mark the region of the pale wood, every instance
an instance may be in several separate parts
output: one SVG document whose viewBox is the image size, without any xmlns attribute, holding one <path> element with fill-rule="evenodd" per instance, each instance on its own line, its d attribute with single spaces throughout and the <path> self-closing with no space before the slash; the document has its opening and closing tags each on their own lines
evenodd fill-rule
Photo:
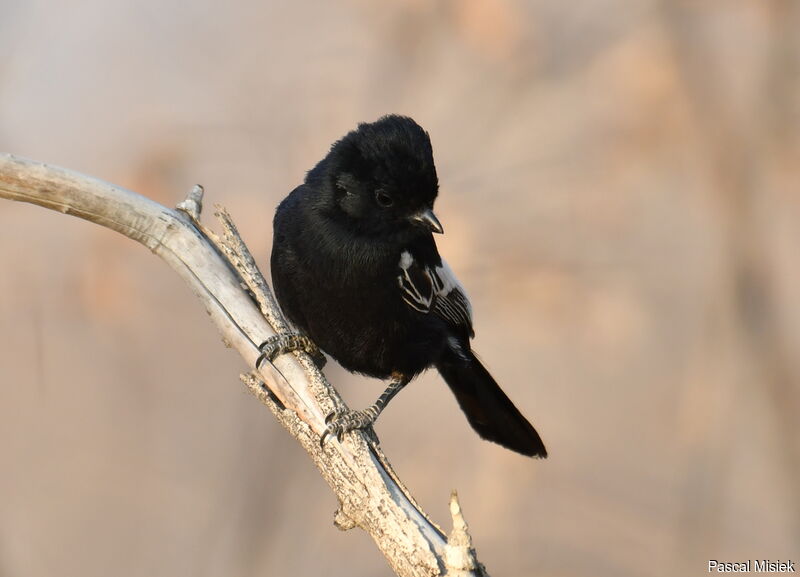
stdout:
<svg viewBox="0 0 800 577">
<path fill-rule="evenodd" d="M 284 354 L 255 372 L 258 344 L 288 326 L 228 215 L 221 210 L 225 234 L 222 240 L 210 235 L 199 222 L 203 190 L 197 186 L 174 211 L 133 192 L 75 172 L 0 153 L 0 198 L 27 202 L 95 222 L 141 243 L 171 266 L 193 290 L 220 331 L 224 342 L 238 351 L 252 371 L 241 379 L 303 446 L 339 500 L 340 507 L 335 516 L 335 525 L 342 529 L 358 526 L 369 533 L 397 575 L 404 577 L 429 577 L 439 575 L 487 575 L 484 569 L 477 561 L 456 499 L 451 506 L 457 539 L 450 547 L 445 536 L 416 503 L 395 474 L 373 436 L 363 433 L 347 434 L 341 443 L 333 439 L 320 448 L 320 436 L 325 427 L 324 416 L 335 407 L 343 406 L 342 400 L 305 353 Z M 242 286 L 243 280 L 258 299 L 257 304 Z M 458 560 L 457 566 L 448 566 L 447 559 Z"/>
</svg>

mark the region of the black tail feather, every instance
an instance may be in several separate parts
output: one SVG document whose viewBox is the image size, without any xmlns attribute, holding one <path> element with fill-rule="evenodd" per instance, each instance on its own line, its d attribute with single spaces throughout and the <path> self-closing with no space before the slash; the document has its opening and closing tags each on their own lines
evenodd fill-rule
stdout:
<svg viewBox="0 0 800 577">
<path fill-rule="evenodd" d="M 470 424 L 481 437 L 527 456 L 544 458 L 548 455 L 539 434 L 514 405 L 472 352 L 468 352 L 469 360 L 464 360 L 453 355 L 449 355 L 437 364 L 437 368 L 453 392 Z"/>
</svg>

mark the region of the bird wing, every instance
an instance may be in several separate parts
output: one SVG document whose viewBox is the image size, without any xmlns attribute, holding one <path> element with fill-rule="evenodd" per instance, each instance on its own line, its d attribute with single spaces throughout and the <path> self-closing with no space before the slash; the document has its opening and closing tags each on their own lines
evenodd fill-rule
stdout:
<svg viewBox="0 0 800 577">
<path fill-rule="evenodd" d="M 398 280 L 403 300 L 412 308 L 424 314 L 433 314 L 441 318 L 454 328 L 465 330 L 471 338 L 474 334 L 472 326 L 472 313 L 470 303 L 463 288 L 446 262 L 442 259 L 439 265 L 429 266 L 416 261 L 409 251 L 403 251 L 399 264 L 400 272 Z"/>
</svg>

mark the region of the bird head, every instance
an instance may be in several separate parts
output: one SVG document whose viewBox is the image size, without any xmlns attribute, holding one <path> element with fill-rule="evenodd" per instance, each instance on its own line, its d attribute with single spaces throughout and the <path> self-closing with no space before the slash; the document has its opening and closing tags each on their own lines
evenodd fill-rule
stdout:
<svg viewBox="0 0 800 577">
<path fill-rule="evenodd" d="M 369 235 L 405 235 L 443 233 L 442 227 L 432 210 L 438 191 L 438 182 L 429 135 L 412 119 L 404 116 L 388 115 L 372 123 L 363 123 L 334 144 L 325 159 L 309 172 L 305 182 L 319 191 L 319 203 L 329 216 L 346 221 L 353 230 Z"/>
</svg>

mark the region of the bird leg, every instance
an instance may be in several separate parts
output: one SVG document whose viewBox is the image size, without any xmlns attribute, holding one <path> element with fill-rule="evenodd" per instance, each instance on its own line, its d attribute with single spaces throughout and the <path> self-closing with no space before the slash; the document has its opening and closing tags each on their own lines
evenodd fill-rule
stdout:
<svg viewBox="0 0 800 577">
<path fill-rule="evenodd" d="M 346 409 L 329 413 L 325 420 L 327 427 L 320 440 L 320 445 L 323 446 L 328 436 L 335 436 L 340 442 L 344 433 L 369 427 L 374 423 L 379 415 L 395 395 L 408 384 L 409 379 L 400 375 L 394 375 L 391 381 L 375 403 L 363 410 L 354 411 Z"/>
<path fill-rule="evenodd" d="M 303 351 L 310 355 L 319 368 L 323 367 L 326 361 L 319 349 L 308 337 L 299 333 L 283 333 L 271 337 L 266 340 L 258 347 L 261 352 L 256 361 L 256 368 L 260 368 L 261 363 L 265 360 L 271 362 L 280 355 L 297 350 Z"/>
</svg>

